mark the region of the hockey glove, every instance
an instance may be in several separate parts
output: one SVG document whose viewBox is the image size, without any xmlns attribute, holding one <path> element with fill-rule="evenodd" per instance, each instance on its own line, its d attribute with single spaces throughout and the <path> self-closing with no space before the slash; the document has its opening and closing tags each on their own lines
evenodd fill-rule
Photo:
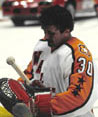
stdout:
<svg viewBox="0 0 98 117">
<path fill-rule="evenodd" d="M 28 107 L 30 99 L 28 95 L 22 85 L 17 81 L 10 79 L 6 78 L 2 78 L 1 80 L 0 78 L 0 101 L 7 110 L 12 113 L 12 109 L 14 105 L 18 102 L 22 102 L 26 104 Z"/>
</svg>

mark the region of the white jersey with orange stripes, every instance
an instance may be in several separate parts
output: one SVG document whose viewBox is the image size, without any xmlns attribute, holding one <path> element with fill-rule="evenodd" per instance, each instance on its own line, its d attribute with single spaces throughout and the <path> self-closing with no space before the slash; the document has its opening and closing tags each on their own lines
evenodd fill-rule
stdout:
<svg viewBox="0 0 98 117">
<path fill-rule="evenodd" d="M 90 52 L 84 44 L 83 42 L 74 37 L 73 37 L 64 44 L 57 49 L 55 51 L 51 52 L 51 48 L 48 46 L 47 41 L 39 41 L 39 42 L 36 46 L 34 51 L 32 64 L 33 64 L 34 79 L 36 79 L 41 80 L 46 87 L 51 87 L 56 89 L 56 95 L 51 101 L 51 106 L 55 113 L 53 116 L 56 117 L 56 116 L 61 117 L 94 117 L 93 112 L 92 114 L 91 110 L 93 107 L 93 105 L 98 98 L 98 90 L 97 92 L 98 86 L 98 72 L 97 74 L 98 69 L 96 67 L 91 54 Z"/>
</svg>

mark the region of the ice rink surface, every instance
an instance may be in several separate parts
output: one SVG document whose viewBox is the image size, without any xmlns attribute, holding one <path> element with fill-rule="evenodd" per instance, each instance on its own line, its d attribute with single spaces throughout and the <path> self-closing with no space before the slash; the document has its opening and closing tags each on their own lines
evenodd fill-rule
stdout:
<svg viewBox="0 0 98 117">
<path fill-rule="evenodd" d="M 12 56 L 15 58 L 16 62 L 20 67 L 23 71 L 24 70 L 29 62 L 32 58 L 32 55 L 33 49 L 36 44 L 38 40 L 42 38 L 44 34 L 40 27 L 41 26 L 33 26 L 19 27 L 15 27 L 10 20 L 6 19 L 3 22 L 1 19 L 0 24 L 0 78 L 5 77 L 17 79 L 19 77 L 17 73 L 13 70 L 13 68 L 6 63 L 6 59 L 10 56 Z M 93 18 L 91 19 L 90 19 L 78 21 L 75 22 L 75 27 L 73 33 L 72 31 L 72 35 L 77 37 L 81 40 L 85 42 L 89 49 L 92 53 L 95 61 L 96 61 L 98 67 L 98 20 L 97 18 Z M 97 101 L 94 106 L 94 112 L 96 116 L 97 117 L 98 117 L 98 101 Z"/>
</svg>

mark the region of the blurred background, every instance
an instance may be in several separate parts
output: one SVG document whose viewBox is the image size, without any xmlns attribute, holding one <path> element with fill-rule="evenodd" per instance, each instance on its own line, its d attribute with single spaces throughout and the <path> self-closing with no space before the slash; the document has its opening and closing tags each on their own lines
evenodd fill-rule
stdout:
<svg viewBox="0 0 98 117">
<path fill-rule="evenodd" d="M 20 67 L 23 71 L 25 69 L 29 62 L 32 58 L 32 55 L 34 47 L 39 39 L 43 38 L 44 34 L 40 26 L 39 17 L 41 15 L 41 11 L 46 8 L 52 5 L 56 5 L 57 4 L 63 7 L 66 7 L 71 13 L 75 22 L 75 26 L 72 35 L 75 36 L 81 40 L 84 41 L 87 46 L 92 53 L 94 59 L 98 66 L 98 17 L 98 0 L 0 0 L 0 78 L 5 77 L 17 79 L 19 76 L 13 69 L 13 68 L 6 63 L 6 59 L 10 56 L 12 56 L 15 58 L 16 62 Z M 98 101 L 97 101 L 94 106 L 94 112 L 96 117 L 98 117 Z"/>
</svg>

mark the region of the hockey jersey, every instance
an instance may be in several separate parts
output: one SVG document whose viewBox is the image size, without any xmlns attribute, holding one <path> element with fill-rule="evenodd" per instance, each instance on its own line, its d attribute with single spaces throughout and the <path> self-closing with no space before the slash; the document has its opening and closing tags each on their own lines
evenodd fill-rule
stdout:
<svg viewBox="0 0 98 117">
<path fill-rule="evenodd" d="M 29 78 L 30 79 L 36 79 L 42 81 L 45 86 L 55 88 L 56 90 L 55 89 L 56 96 L 52 98 L 51 103 L 52 108 L 53 110 L 54 116 L 67 117 L 91 117 L 95 116 L 91 113 L 91 109 L 93 108 L 93 105 L 98 98 L 98 90 L 97 92 L 98 84 L 98 80 L 97 75 L 98 77 L 97 69 L 94 62 L 91 54 L 84 43 L 78 39 L 74 37 L 71 38 L 71 39 L 66 42 L 57 49 L 53 51 L 51 49 L 48 45 L 47 41 L 45 40 L 40 40 L 36 46 L 33 54 L 32 61 L 29 65 L 25 72 Z"/>
</svg>

